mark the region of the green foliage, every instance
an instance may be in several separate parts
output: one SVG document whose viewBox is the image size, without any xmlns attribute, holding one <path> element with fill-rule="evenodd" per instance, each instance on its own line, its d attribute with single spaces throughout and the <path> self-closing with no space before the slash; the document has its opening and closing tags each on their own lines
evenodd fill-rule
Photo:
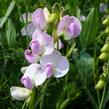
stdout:
<svg viewBox="0 0 109 109">
<path fill-rule="evenodd" d="M 99 20 L 98 11 L 96 8 L 92 8 L 88 15 L 84 24 L 83 25 L 80 37 L 79 36 L 80 40 L 80 46 L 81 46 L 83 50 L 89 47 L 89 46 L 94 44 L 96 40 L 97 37 L 98 25 Z"/>
<path fill-rule="evenodd" d="M 74 50 L 69 53 L 70 70 L 66 76 L 60 79 L 56 79 L 52 78 L 48 81 L 48 79 L 42 86 L 35 89 L 36 93 L 32 93 L 36 95 L 33 101 L 36 109 L 81 109 L 85 108 L 90 109 L 104 109 L 108 109 L 109 97 L 109 74 L 106 80 L 106 83 L 103 89 L 96 91 L 95 86 L 100 77 L 102 73 L 102 67 L 105 63 L 109 64 L 107 61 L 102 62 L 98 58 L 100 52 L 100 48 L 102 48 L 104 41 L 109 34 L 104 34 L 104 27 L 101 22 L 105 15 L 104 13 L 100 14 L 98 7 L 102 1 L 98 0 L 94 1 L 95 0 L 62 0 L 34 0 L 0 0 L 0 109 L 29 109 L 25 105 L 24 101 L 17 101 L 13 99 L 10 95 L 10 87 L 16 85 L 21 86 L 20 78 L 22 74 L 20 70 L 22 66 L 28 65 L 24 58 L 24 49 L 26 49 L 30 39 L 28 36 L 21 36 L 21 28 L 25 25 L 20 22 L 20 18 L 22 13 L 29 12 L 33 12 L 37 8 L 46 6 L 52 13 L 52 6 L 56 3 L 57 11 L 61 11 L 62 7 L 64 7 L 64 11 L 63 14 L 67 14 L 77 16 L 78 18 L 82 15 L 86 16 L 85 22 L 82 22 L 82 30 L 80 36 L 75 41 L 75 46 L 77 50 L 76 53 Z M 65 41 L 65 49 L 61 50 L 63 54 L 66 50 L 68 52 L 71 46 L 67 48 L 66 47 L 70 42 L 70 40 L 67 44 Z M 53 30 L 52 25 L 49 31 L 51 32 Z M 102 43 L 99 42 L 101 39 Z"/>
</svg>

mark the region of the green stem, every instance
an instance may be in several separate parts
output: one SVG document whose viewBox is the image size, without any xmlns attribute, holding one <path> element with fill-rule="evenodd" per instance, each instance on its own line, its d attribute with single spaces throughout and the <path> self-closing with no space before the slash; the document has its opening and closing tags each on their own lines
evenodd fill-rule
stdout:
<svg viewBox="0 0 109 109">
<path fill-rule="evenodd" d="M 105 94 L 106 90 L 106 84 L 104 87 L 102 96 L 101 101 L 99 107 L 99 109 L 102 109 L 102 106 Z"/>
<path fill-rule="evenodd" d="M 35 105 L 35 99 L 36 89 L 34 87 L 31 94 L 31 97 L 29 103 L 29 109 L 34 109 Z"/>
<path fill-rule="evenodd" d="M 73 41 L 72 40 L 72 45 L 68 52 L 67 52 L 66 56 L 69 57 L 70 57 L 71 54 L 76 45 L 77 44 Z"/>
<path fill-rule="evenodd" d="M 97 91 L 98 103 L 99 105 L 100 103 L 100 95 L 99 91 Z"/>
<path fill-rule="evenodd" d="M 88 87 L 84 87 L 84 89 L 92 104 L 94 109 L 98 109 L 97 103 L 96 102 L 94 98 L 91 94 L 91 92 L 86 88 Z"/>
<path fill-rule="evenodd" d="M 27 101 L 25 101 L 21 109 L 25 109 L 25 107 L 27 103 Z"/>
<path fill-rule="evenodd" d="M 76 94 L 74 97 L 67 98 L 61 105 L 59 109 L 66 109 L 67 106 L 74 100 L 78 98 L 81 94 L 81 92 L 77 93 Z"/>
<path fill-rule="evenodd" d="M 44 86 L 42 90 L 42 92 L 40 104 L 40 109 L 44 109 L 44 105 L 46 92 L 48 84 L 50 80 L 51 79 L 47 80 L 47 81 Z"/>
</svg>

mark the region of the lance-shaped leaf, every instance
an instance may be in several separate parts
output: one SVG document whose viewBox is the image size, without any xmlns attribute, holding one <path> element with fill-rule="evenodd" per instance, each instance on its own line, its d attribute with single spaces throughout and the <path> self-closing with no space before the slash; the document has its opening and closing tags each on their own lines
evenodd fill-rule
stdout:
<svg viewBox="0 0 109 109">
<path fill-rule="evenodd" d="M 92 44 L 94 44 L 94 42 L 97 36 L 96 36 L 98 28 L 98 21 L 99 23 L 98 14 L 98 10 L 94 8 L 92 8 L 86 19 L 85 23 L 83 24 L 81 33 L 79 39 L 80 39 L 80 43 L 82 47 L 82 49 L 86 49 L 88 47 Z"/>
</svg>

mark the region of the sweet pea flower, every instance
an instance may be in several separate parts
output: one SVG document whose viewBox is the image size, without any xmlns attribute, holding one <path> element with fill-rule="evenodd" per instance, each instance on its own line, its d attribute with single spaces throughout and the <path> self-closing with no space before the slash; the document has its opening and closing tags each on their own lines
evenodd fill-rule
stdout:
<svg viewBox="0 0 109 109">
<path fill-rule="evenodd" d="M 30 63 L 34 63 L 38 61 L 40 57 L 38 55 L 34 55 L 31 50 L 27 49 L 26 49 L 24 53 L 25 59 Z"/>
<path fill-rule="evenodd" d="M 40 8 L 35 10 L 35 12 L 31 13 L 25 13 L 21 15 L 20 20 L 20 21 L 25 23 L 26 24 L 21 30 L 21 32 L 22 36 L 26 36 L 27 35 L 31 37 L 32 37 L 32 35 L 36 28 L 37 29 L 44 30 L 47 25 L 48 22 L 49 24 L 49 19 L 51 14 L 50 13 L 46 7 L 44 9 Z"/>
<path fill-rule="evenodd" d="M 32 91 L 26 88 L 14 86 L 13 85 L 10 89 L 11 96 L 15 99 L 18 100 L 23 100 L 28 99 Z"/>
<path fill-rule="evenodd" d="M 41 9 L 43 8 L 40 8 L 36 9 L 32 15 L 32 22 L 36 28 L 43 30 L 46 28 L 47 24 L 50 14 L 47 8 Z"/>
<path fill-rule="evenodd" d="M 53 40 L 51 36 L 44 32 L 39 31 L 41 30 L 36 29 L 33 34 L 32 39 L 31 43 L 30 41 L 30 46 L 31 50 L 25 50 L 25 58 L 29 61 L 27 62 L 34 63 L 36 62 L 39 61 L 40 57 L 44 55 L 48 55 L 52 53 L 54 49 L 54 45 Z"/>
<path fill-rule="evenodd" d="M 69 63 L 66 57 L 65 56 L 61 56 L 60 52 L 59 52 L 56 50 L 54 50 L 50 55 L 46 55 L 42 56 L 40 60 L 40 64 L 34 63 L 28 66 L 29 67 L 24 67 L 23 72 L 24 74 L 22 78 L 21 77 L 21 82 L 26 88 L 31 89 L 34 87 L 35 87 L 39 86 L 43 84 L 47 78 L 49 78 L 53 76 L 57 78 L 58 78 L 62 77 L 66 75 L 69 69 Z"/>
<path fill-rule="evenodd" d="M 69 63 L 66 57 L 65 56 L 61 56 L 60 52 L 56 50 L 54 50 L 52 54 L 43 56 L 40 60 L 41 67 L 42 65 L 43 67 L 43 71 L 45 71 L 47 75 L 48 78 L 52 76 L 56 77 L 57 78 L 63 77 L 64 76 L 68 73 L 69 67 Z"/>
<path fill-rule="evenodd" d="M 81 24 L 79 20 L 77 18 L 73 16 L 66 15 L 63 17 L 62 18 L 58 25 L 57 31 L 57 35 L 59 36 L 63 34 L 67 37 L 64 38 L 68 39 L 75 38 L 78 36 L 79 36 L 79 35 L 81 31 Z"/>
<path fill-rule="evenodd" d="M 35 63 L 33 64 L 32 64 L 27 67 L 26 68 L 24 73 L 23 71 L 24 74 L 22 78 L 21 77 L 21 82 L 26 88 L 31 89 L 34 87 L 36 87 L 40 85 L 46 80 L 47 76 L 45 72 L 42 72 L 42 68 L 41 65 L 40 65 L 36 63 Z"/>
</svg>

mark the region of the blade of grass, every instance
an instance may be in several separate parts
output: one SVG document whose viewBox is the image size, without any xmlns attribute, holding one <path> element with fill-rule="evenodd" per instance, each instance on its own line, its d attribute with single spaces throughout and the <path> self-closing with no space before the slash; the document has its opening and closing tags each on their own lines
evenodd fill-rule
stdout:
<svg viewBox="0 0 109 109">
<path fill-rule="evenodd" d="M 7 19 L 11 13 L 14 8 L 15 4 L 15 1 L 14 1 L 12 2 L 11 2 L 7 10 L 5 15 L 1 21 L 0 24 L 0 28 L 2 28 Z"/>
</svg>

